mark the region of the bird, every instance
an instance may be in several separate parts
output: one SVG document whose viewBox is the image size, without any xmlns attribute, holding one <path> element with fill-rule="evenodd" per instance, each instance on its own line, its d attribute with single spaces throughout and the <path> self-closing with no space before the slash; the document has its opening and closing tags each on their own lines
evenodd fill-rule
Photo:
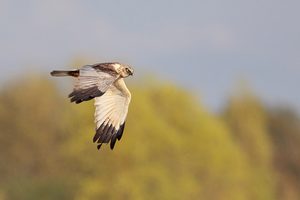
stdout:
<svg viewBox="0 0 300 200">
<path fill-rule="evenodd" d="M 50 74 L 56 77 L 61 77 L 70 76 L 76 78 L 74 85 L 73 91 L 69 94 L 70 102 L 77 104 L 94 99 L 95 112 L 94 114 L 96 126 L 93 142 L 97 144 L 97 149 L 99 150 L 104 142 L 106 144 L 110 143 L 110 149 L 113 151 L 116 141 L 121 139 L 124 131 L 126 119 L 131 98 L 131 94 L 124 81 L 124 78 L 133 75 L 134 71 L 131 66 L 117 62 L 110 62 L 108 63 L 98 63 L 90 65 L 84 65 L 78 69 L 70 70 L 53 70 Z"/>
</svg>

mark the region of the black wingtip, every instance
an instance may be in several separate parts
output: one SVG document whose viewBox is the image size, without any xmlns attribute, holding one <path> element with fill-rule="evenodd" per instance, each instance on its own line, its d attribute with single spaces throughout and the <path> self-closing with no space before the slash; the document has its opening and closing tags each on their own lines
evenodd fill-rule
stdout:
<svg viewBox="0 0 300 200">
<path fill-rule="evenodd" d="M 70 99 L 71 103 L 74 102 L 77 104 L 78 104 L 84 101 L 88 101 L 96 97 L 101 96 L 105 93 L 101 91 L 100 91 L 97 86 L 95 86 L 90 88 L 84 89 L 76 89 L 71 92 L 68 96 Z"/>
<path fill-rule="evenodd" d="M 119 131 L 117 133 L 117 139 L 120 140 L 121 140 L 124 130 L 125 126 L 125 121 L 120 127 Z"/>
<path fill-rule="evenodd" d="M 110 143 L 110 149 L 113 150 L 115 146 L 117 140 L 120 140 L 123 134 L 125 123 L 124 123 L 120 126 L 119 130 L 117 130 L 110 124 L 105 124 L 103 123 L 100 127 L 96 129 L 96 132 L 93 138 L 93 141 L 94 143 L 98 143 L 97 149 L 99 150 L 101 147 L 103 143 Z"/>
<path fill-rule="evenodd" d="M 102 143 L 98 145 L 97 144 L 97 148 L 99 151 L 102 145 Z"/>
<path fill-rule="evenodd" d="M 113 150 L 117 139 L 117 134 L 115 133 L 112 137 L 110 145 L 111 150 Z"/>
<path fill-rule="evenodd" d="M 99 136 L 98 132 L 97 131 L 93 138 L 93 143 L 94 143 L 98 140 Z"/>
</svg>

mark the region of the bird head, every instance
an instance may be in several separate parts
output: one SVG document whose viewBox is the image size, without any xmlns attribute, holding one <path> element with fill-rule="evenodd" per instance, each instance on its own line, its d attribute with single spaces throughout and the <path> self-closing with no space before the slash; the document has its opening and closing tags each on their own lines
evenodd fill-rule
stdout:
<svg viewBox="0 0 300 200">
<path fill-rule="evenodd" d="M 117 70 L 121 77 L 124 78 L 129 77 L 127 76 L 133 75 L 134 71 L 129 65 L 121 64 L 119 64 L 119 66 Z"/>
</svg>

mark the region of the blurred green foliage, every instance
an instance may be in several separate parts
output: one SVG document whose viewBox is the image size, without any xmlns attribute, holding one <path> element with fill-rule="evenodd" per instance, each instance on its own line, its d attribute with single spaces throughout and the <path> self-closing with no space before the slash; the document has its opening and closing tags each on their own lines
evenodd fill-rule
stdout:
<svg viewBox="0 0 300 200">
<path fill-rule="evenodd" d="M 218 116 L 212 114 L 199 104 L 199 101 L 188 92 L 170 84 L 133 84 L 129 86 L 133 96 L 123 138 L 117 144 L 113 152 L 105 145 L 98 151 L 92 141 L 94 130 L 93 115 L 94 109 L 92 101 L 78 105 L 70 104 L 66 98 L 51 81 L 44 77 L 33 76 L 6 86 L 0 93 L 0 200 L 11 199 L 73 199 L 77 200 L 120 199 L 227 199 L 235 200 L 270 199 L 299 199 L 300 157 L 300 120 L 294 112 L 289 110 L 268 110 L 251 94 L 238 94 L 230 99 L 223 112 Z"/>
</svg>

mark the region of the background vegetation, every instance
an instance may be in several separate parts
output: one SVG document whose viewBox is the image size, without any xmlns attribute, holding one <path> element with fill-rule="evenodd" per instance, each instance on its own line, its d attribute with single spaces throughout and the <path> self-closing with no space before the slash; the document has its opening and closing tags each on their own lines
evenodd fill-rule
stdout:
<svg viewBox="0 0 300 200">
<path fill-rule="evenodd" d="M 285 200 L 300 199 L 300 118 L 293 110 L 286 107 L 270 107 L 263 105 L 256 96 L 244 90 L 238 92 L 227 101 L 222 112 L 214 115 L 202 105 L 197 98 L 187 91 L 174 85 L 163 83 L 150 84 L 142 83 L 129 85 L 133 97 L 123 138 L 117 143 L 114 152 L 104 145 L 99 152 L 91 141 L 94 133 L 93 114 L 93 101 L 77 105 L 70 104 L 66 96 L 66 92 L 61 92 L 56 85 L 45 77 L 29 76 L 22 80 L 8 84 L 0 90 L 0 200 L 69 199 L 81 200 L 116 199 L 189 199 L 272 200 L 276 199 Z"/>
</svg>

